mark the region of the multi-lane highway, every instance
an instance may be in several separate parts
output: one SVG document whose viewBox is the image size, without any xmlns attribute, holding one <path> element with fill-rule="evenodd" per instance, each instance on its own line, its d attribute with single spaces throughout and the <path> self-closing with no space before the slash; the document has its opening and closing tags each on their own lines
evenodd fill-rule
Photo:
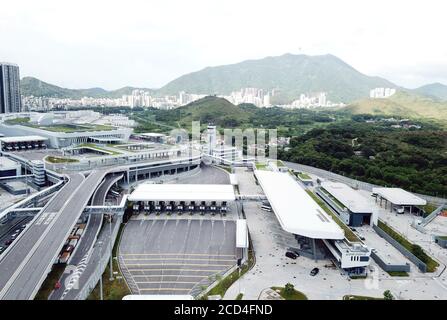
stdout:
<svg viewBox="0 0 447 320">
<path fill-rule="evenodd" d="M 90 259 L 86 259 L 96 240 L 102 224 L 103 216 L 102 214 L 91 214 L 89 217 L 89 221 L 82 237 L 68 263 L 74 268 L 68 268 L 71 270 L 82 264 L 88 263 Z M 95 193 L 92 200 L 92 205 L 97 206 L 104 206 L 107 193 L 115 182 L 122 178 L 122 175 L 113 175 L 111 174 L 106 176 L 106 177 Z M 73 286 L 67 290 L 66 285 L 67 285 L 66 280 L 70 277 L 70 273 L 64 273 L 61 277 L 59 281 L 62 286 L 58 289 L 53 291 L 49 298 L 52 300 L 57 300 L 65 298 L 68 290 L 73 290 L 77 291 L 80 286 L 74 287 Z M 91 273 L 85 272 L 90 270 L 88 267 L 84 272 L 80 272 L 81 268 L 76 268 L 77 272 L 80 278 L 79 284 L 83 283 L 83 278 L 87 278 Z"/>
<path fill-rule="evenodd" d="M 63 245 L 69 233 L 78 219 L 91 196 L 104 177 L 106 170 L 93 171 L 86 179 L 82 174 L 69 174 L 69 181 L 49 202 L 42 212 L 37 215 L 29 226 L 9 251 L 2 255 L 0 262 L 0 299 L 31 299 L 35 296 Z"/>
</svg>

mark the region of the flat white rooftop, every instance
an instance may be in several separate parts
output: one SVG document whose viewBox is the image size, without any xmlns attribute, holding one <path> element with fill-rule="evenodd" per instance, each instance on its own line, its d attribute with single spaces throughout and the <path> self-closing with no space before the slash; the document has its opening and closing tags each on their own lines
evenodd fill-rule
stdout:
<svg viewBox="0 0 447 320">
<path fill-rule="evenodd" d="M 34 135 L 30 135 L 28 136 L 22 136 L 4 137 L 0 138 L 0 142 L 9 143 L 29 142 L 30 141 L 44 141 L 49 139 L 41 136 Z"/>
<path fill-rule="evenodd" d="M 131 201 L 234 201 L 235 197 L 234 190 L 232 185 L 196 184 L 140 184 L 128 198 Z"/>
<path fill-rule="evenodd" d="M 341 203 L 353 213 L 372 213 L 372 207 L 368 204 L 368 200 L 362 195 L 357 191 L 353 189 L 347 185 L 342 183 L 329 181 L 325 181 L 320 184 L 326 190 L 333 196 Z"/>
<path fill-rule="evenodd" d="M 415 206 L 422 206 L 427 204 L 427 201 L 415 195 L 400 188 L 373 188 L 372 193 L 378 195 L 392 203 L 396 205 Z"/>
<path fill-rule="evenodd" d="M 12 167 L 16 168 L 19 164 L 16 162 L 6 157 L 0 157 L 0 170 L 3 170 L 8 169 Z"/>
<path fill-rule="evenodd" d="M 284 230 L 293 234 L 299 235 L 315 239 L 329 239 L 340 240 L 344 239 L 344 232 L 329 215 L 324 212 L 324 211 L 288 173 L 276 172 L 260 170 L 256 170 L 255 174 L 281 226 Z"/>
</svg>

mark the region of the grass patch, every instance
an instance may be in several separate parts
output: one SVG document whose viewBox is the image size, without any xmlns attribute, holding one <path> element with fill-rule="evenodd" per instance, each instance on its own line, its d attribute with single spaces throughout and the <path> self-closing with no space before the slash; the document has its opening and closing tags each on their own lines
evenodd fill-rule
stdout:
<svg viewBox="0 0 447 320">
<path fill-rule="evenodd" d="M 29 123 L 30 119 L 29 117 L 18 117 L 20 118 L 10 119 L 5 121 L 6 124 L 11 125 L 17 125 Z"/>
<path fill-rule="evenodd" d="M 41 126 L 27 123 L 28 126 L 39 129 L 52 132 L 73 133 L 80 132 L 103 131 L 110 131 L 115 129 L 114 127 L 105 125 L 83 125 L 63 124 L 55 125 Z"/>
<path fill-rule="evenodd" d="M 437 236 L 438 239 L 443 240 L 447 240 L 447 236 Z"/>
<path fill-rule="evenodd" d="M 64 264 L 58 264 L 53 266 L 51 271 L 46 278 L 34 299 L 37 300 L 48 300 L 49 295 L 50 295 L 53 290 L 55 285 L 59 280 L 64 272 L 66 265 Z"/>
<path fill-rule="evenodd" d="M 306 191 L 313 199 L 326 213 L 330 215 L 333 219 L 344 231 L 346 239 L 347 239 L 351 242 L 361 242 L 360 240 L 346 224 L 342 222 L 336 214 L 334 214 L 320 198 L 310 190 L 306 190 Z"/>
<path fill-rule="evenodd" d="M 424 218 L 431 214 L 431 213 L 437 209 L 437 206 L 436 206 L 432 204 L 428 204 L 422 207 L 425 213 L 424 214 Z"/>
<path fill-rule="evenodd" d="M 279 167 L 285 167 L 285 164 L 280 160 L 276 160 L 276 166 Z"/>
<path fill-rule="evenodd" d="M 102 276 L 103 286 L 103 296 L 104 300 L 121 300 L 125 296 L 131 294 L 131 293 L 124 279 L 124 278 L 112 280 L 109 279 L 110 275 L 110 264 L 108 264 Z M 117 257 L 118 251 L 119 240 L 125 225 L 121 224 L 112 252 L 112 257 Z M 100 300 L 100 287 L 99 282 L 86 300 Z M 113 269 L 114 271 L 118 271 L 120 276 L 123 277 L 121 273 L 119 268 L 117 259 L 112 259 Z"/>
<path fill-rule="evenodd" d="M 425 252 L 420 246 L 414 244 L 409 241 L 402 235 L 385 223 L 379 219 L 378 223 L 378 227 L 388 234 L 390 236 L 404 247 L 418 258 L 427 265 L 427 272 L 434 272 L 439 265 L 439 264 L 428 255 Z"/>
<path fill-rule="evenodd" d="M 48 156 L 47 158 L 46 156 L 46 161 L 52 163 L 71 163 L 80 162 L 76 159 L 64 158 L 60 157 Z"/>
<path fill-rule="evenodd" d="M 111 150 L 103 148 L 91 143 L 85 143 L 78 146 L 80 147 L 84 147 L 93 149 L 97 151 L 106 153 L 106 155 L 118 155 L 122 153 L 114 150 Z"/>
<path fill-rule="evenodd" d="M 239 293 L 236 297 L 235 300 L 242 300 L 243 296 L 243 293 Z"/>
<path fill-rule="evenodd" d="M 294 289 L 290 291 L 288 291 L 283 287 L 271 287 L 271 289 L 277 291 L 279 290 L 279 294 L 282 295 L 280 296 L 286 300 L 308 300 L 307 296 L 301 292 Z"/>
<path fill-rule="evenodd" d="M 256 169 L 259 170 L 268 170 L 268 165 L 264 163 L 255 163 Z"/>
<path fill-rule="evenodd" d="M 390 276 L 395 277 L 407 277 L 410 275 L 407 272 L 403 271 L 391 271 L 387 272 Z"/>
<path fill-rule="evenodd" d="M 343 295 L 343 300 L 384 300 L 384 298 L 371 297 L 367 296 L 353 295 L 345 295 L 344 297 Z"/>
<path fill-rule="evenodd" d="M 248 257 L 248 261 L 242 265 L 239 276 L 239 270 L 236 270 L 226 277 L 219 280 L 218 284 L 209 291 L 206 295 L 201 298 L 207 301 L 207 297 L 211 295 L 219 295 L 223 297 L 230 286 L 252 268 L 255 262 L 254 252 L 253 251 L 252 246 L 250 246 Z"/>
<path fill-rule="evenodd" d="M 302 180 L 310 180 L 312 179 L 308 174 L 304 173 L 299 173 L 297 174 L 298 178 L 300 178 Z"/>
</svg>

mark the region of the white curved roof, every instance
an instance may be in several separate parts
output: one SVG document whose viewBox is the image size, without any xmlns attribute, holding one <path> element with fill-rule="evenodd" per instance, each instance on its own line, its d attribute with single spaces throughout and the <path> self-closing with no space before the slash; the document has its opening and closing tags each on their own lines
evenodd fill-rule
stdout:
<svg viewBox="0 0 447 320">
<path fill-rule="evenodd" d="M 344 239 L 344 232 L 329 215 L 324 212 L 324 211 L 288 173 L 256 170 L 255 174 L 281 226 L 285 231 L 310 238 L 317 239 Z"/>
</svg>

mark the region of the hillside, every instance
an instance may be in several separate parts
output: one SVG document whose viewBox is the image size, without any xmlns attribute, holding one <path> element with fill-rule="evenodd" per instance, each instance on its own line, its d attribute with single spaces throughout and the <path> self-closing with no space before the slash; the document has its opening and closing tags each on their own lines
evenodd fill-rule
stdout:
<svg viewBox="0 0 447 320">
<path fill-rule="evenodd" d="M 235 127 L 249 120 L 251 112 L 245 110 L 239 106 L 234 105 L 225 99 L 212 96 L 208 96 L 182 107 L 172 110 L 162 111 L 164 110 L 157 111 L 157 121 L 164 122 L 177 122 L 184 126 L 190 126 L 192 121 L 200 121 L 203 126 L 209 123 L 224 127 Z"/>
<path fill-rule="evenodd" d="M 127 87 L 111 91 L 108 91 L 101 88 L 77 89 L 69 89 L 60 87 L 47 83 L 36 78 L 30 77 L 24 77 L 21 81 L 21 88 L 23 96 L 41 96 L 63 98 L 67 98 L 78 99 L 83 97 L 104 98 L 118 98 L 125 94 L 128 95 L 134 90 L 139 88 Z M 147 89 L 143 89 L 147 91 L 151 91 L 153 90 Z"/>
<path fill-rule="evenodd" d="M 439 83 L 432 83 L 434 84 L 429 84 L 418 88 L 413 90 L 415 93 L 423 95 L 434 98 L 435 99 L 442 100 L 446 100 L 447 102 L 447 86 L 443 84 Z"/>
<path fill-rule="evenodd" d="M 377 87 L 398 87 L 392 83 L 382 78 L 365 76 L 338 58 L 332 55 L 313 56 L 285 54 L 277 57 L 269 57 L 258 60 L 250 60 L 235 64 L 206 68 L 200 71 L 184 75 L 172 81 L 160 89 L 161 93 L 175 94 L 182 90 L 189 92 L 208 94 L 228 94 L 232 91 L 247 87 L 255 87 L 267 90 L 279 89 L 280 93 L 278 102 L 287 102 L 298 97 L 302 93 L 323 91 L 328 92 L 329 99 L 335 102 L 349 102 L 369 96 L 370 89 Z"/>
<path fill-rule="evenodd" d="M 447 102 L 442 102 L 431 99 L 431 98 L 418 95 L 408 92 L 403 92 L 399 91 L 393 96 L 387 99 L 365 99 L 357 101 L 342 109 L 356 114 L 392 115 L 409 118 L 427 118 L 445 121 L 447 121 Z"/>
</svg>

